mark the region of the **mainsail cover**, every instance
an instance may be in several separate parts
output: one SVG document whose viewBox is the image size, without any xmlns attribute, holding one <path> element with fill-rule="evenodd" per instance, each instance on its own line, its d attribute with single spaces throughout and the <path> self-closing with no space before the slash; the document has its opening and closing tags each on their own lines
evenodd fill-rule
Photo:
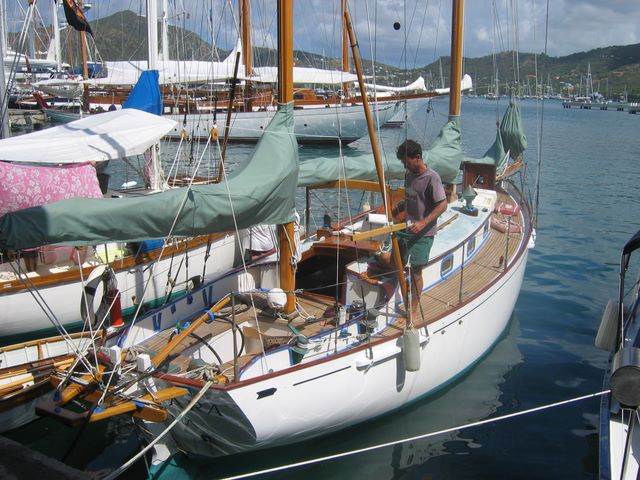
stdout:
<svg viewBox="0 0 640 480">
<path fill-rule="evenodd" d="M 0 160 L 36 163 L 65 164 L 108 160 L 141 154 L 176 126 L 175 121 L 133 109 L 126 109 L 97 114 L 62 125 L 23 135 L 0 140 Z"/>
<path fill-rule="evenodd" d="M 241 229 L 258 224 L 279 224 L 292 221 L 295 205 L 295 194 L 298 170 L 297 145 L 293 131 L 293 105 L 283 106 L 273 118 L 257 145 L 252 157 L 237 169 L 227 182 L 169 190 L 156 194 L 132 198 L 73 199 L 11 213 L 0 218 L 0 248 L 23 249 L 48 244 L 89 245 L 110 241 L 139 241 L 153 238 L 186 237 L 234 230 L 236 226 Z"/>
<path fill-rule="evenodd" d="M 377 175 L 374 160 L 371 154 L 351 157 L 337 158 L 318 158 L 301 163 L 299 175 L 298 186 L 304 186 L 317 185 L 342 179 L 377 181 Z M 423 151 L 423 158 L 426 164 L 440 175 L 443 182 L 448 183 L 454 183 L 458 174 L 463 156 L 461 148 L 459 119 L 455 117 L 445 124 L 438 136 L 433 142 L 428 150 Z M 394 156 L 383 158 L 383 166 L 387 180 L 404 179 L 405 171 L 403 164 Z"/>
<path fill-rule="evenodd" d="M 465 162 L 474 163 L 495 164 L 497 172 L 501 172 L 506 166 L 508 158 L 507 151 L 512 159 L 518 159 L 527 147 L 527 141 L 521 123 L 521 115 L 519 105 L 511 101 L 508 107 L 497 130 L 495 141 L 481 158 L 465 158 Z"/>
</svg>

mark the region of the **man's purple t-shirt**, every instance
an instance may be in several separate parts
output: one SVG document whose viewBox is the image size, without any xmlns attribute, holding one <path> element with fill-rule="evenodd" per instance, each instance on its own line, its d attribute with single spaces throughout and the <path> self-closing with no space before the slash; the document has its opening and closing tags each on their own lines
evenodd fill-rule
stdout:
<svg viewBox="0 0 640 480">
<path fill-rule="evenodd" d="M 446 195 L 439 174 L 434 170 L 429 168 L 427 171 L 417 175 L 409 171 L 406 172 L 405 181 L 405 190 L 407 219 L 413 222 L 418 221 L 424 218 L 434 209 L 436 204 L 446 199 Z M 423 236 L 435 236 L 437 229 L 437 218 L 423 230 Z"/>
</svg>

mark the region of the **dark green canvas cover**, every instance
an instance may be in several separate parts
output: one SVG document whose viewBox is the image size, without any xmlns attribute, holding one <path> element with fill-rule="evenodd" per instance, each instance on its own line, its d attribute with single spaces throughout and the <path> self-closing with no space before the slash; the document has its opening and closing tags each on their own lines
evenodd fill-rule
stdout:
<svg viewBox="0 0 640 480">
<path fill-rule="evenodd" d="M 307 186 L 321 184 L 342 179 L 377 181 L 377 175 L 372 153 L 358 156 L 341 158 L 335 157 L 321 157 L 303 162 L 300 166 L 298 186 Z M 459 118 L 453 118 L 443 128 L 428 150 L 423 151 L 423 157 L 426 164 L 438 172 L 444 183 L 453 183 L 459 171 L 462 158 L 460 135 Z M 401 162 L 394 156 L 383 157 L 383 166 L 387 180 L 404 179 L 405 169 Z"/>
<path fill-rule="evenodd" d="M 257 145 L 252 157 L 237 169 L 227 182 L 170 190 L 137 198 L 70 199 L 43 206 L 34 207 L 10 213 L 0 218 L 0 248 L 21 249 L 48 244 L 89 245 L 112 241 L 137 241 L 154 238 L 185 237 L 228 231 L 257 224 L 282 224 L 293 219 L 298 168 L 298 148 L 293 132 L 293 106 L 285 106 L 276 114 Z"/>
<path fill-rule="evenodd" d="M 510 156 L 516 160 L 527 149 L 527 142 L 522 125 L 520 107 L 518 103 L 511 101 L 502 119 L 500 126 L 500 131 L 505 151 L 510 151 Z"/>
</svg>

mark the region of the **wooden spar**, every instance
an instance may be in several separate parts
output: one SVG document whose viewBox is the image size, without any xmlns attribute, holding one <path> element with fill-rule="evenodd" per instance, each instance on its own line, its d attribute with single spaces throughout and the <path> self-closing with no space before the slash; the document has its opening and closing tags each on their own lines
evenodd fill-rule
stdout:
<svg viewBox="0 0 640 480">
<path fill-rule="evenodd" d="M 36 413 L 41 416 L 51 416 L 70 426 L 79 426 L 86 422 L 88 417 L 89 424 L 119 415 L 130 413 L 135 417 L 154 422 L 162 422 L 168 418 L 168 411 L 161 406 L 161 402 L 186 395 L 189 390 L 178 387 L 168 387 L 157 392 L 133 399 L 126 398 L 126 400 L 101 410 L 95 409 L 92 414 L 88 412 L 80 413 L 58 407 L 58 404 L 50 399 L 41 399 L 36 406 Z M 85 396 L 85 400 L 92 402 L 100 400 L 103 392 L 95 391 Z M 120 400 L 114 396 L 107 394 L 108 401 Z"/>
<path fill-rule="evenodd" d="M 178 387 L 169 387 L 151 394 L 107 408 L 99 412 L 94 412 L 90 418 L 89 422 L 95 422 L 127 413 L 133 413 L 134 417 L 141 418 L 148 421 L 159 422 L 165 421 L 168 417 L 168 412 L 163 408 L 157 405 L 165 401 L 188 394 L 188 389 Z"/>
<path fill-rule="evenodd" d="M 293 100 L 293 0 L 278 0 L 278 105 L 292 104 Z M 279 264 L 279 272 L 280 288 L 287 294 L 287 300 L 284 310 L 285 315 L 295 312 L 295 296 L 292 292 L 295 288 L 295 277 L 292 260 L 292 254 L 294 250 L 294 229 L 293 222 L 278 226 L 278 232 L 280 253 Z"/>
<path fill-rule="evenodd" d="M 351 235 L 352 241 L 357 241 L 367 239 L 376 236 L 384 234 L 391 233 L 406 229 L 407 225 L 405 222 L 401 223 L 395 224 L 382 227 L 368 231 L 361 232 Z"/>
<path fill-rule="evenodd" d="M 97 385 L 96 380 L 99 380 L 106 368 L 104 365 L 98 365 L 95 377 L 90 374 L 83 375 L 81 378 L 83 384 L 77 383 L 72 383 L 66 387 L 61 393 L 57 404 L 62 406 L 69 402 L 82 393 L 91 386 L 95 387 Z M 51 382 L 56 388 L 60 381 L 55 377 L 51 377 Z"/>
<path fill-rule="evenodd" d="M 363 78 L 362 67 L 358 51 L 358 48 L 348 8 L 344 9 L 344 18 L 351 45 L 353 58 L 358 79 L 362 101 L 375 163 L 378 178 L 379 186 L 383 201 L 385 213 L 389 222 L 392 223 L 392 212 L 387 188 L 384 182 L 384 175 L 379 148 L 374 129 L 374 127 Z M 395 235 L 392 235 L 392 254 L 403 298 L 408 299 L 408 293 L 406 279 L 404 273 L 404 266 L 401 258 L 398 241 Z"/>
<path fill-rule="evenodd" d="M 205 321 L 211 318 L 208 313 L 205 313 L 194 321 L 177 335 L 153 357 L 152 361 L 153 365 L 158 366 L 162 364 L 173 350 L 177 347 L 178 344 L 193 332 Z M 215 313 L 225 306 L 230 300 L 230 296 L 226 296 L 216 303 L 209 311 L 211 313 Z"/>
<path fill-rule="evenodd" d="M 245 67 L 244 70 L 244 75 L 246 79 L 252 74 L 252 50 L 251 27 L 251 0 L 238 0 L 239 2 L 240 21 L 241 31 L 242 55 Z M 252 97 L 253 93 L 252 82 L 248 81 L 245 82 L 244 105 L 245 111 L 251 111 L 253 102 Z M 233 78 L 237 78 L 235 74 Z"/>
<path fill-rule="evenodd" d="M 345 13 L 347 9 L 347 0 L 342 0 L 341 4 L 342 20 L 341 24 L 342 28 L 342 72 L 349 72 L 348 43 L 348 37 L 346 21 L 346 17 Z M 346 82 L 342 84 L 343 92 L 343 97 L 346 97 L 348 93 L 349 86 L 350 85 Z"/>
<path fill-rule="evenodd" d="M 226 151 L 228 143 L 229 134 L 231 119 L 233 104 L 235 93 L 235 88 L 237 81 L 240 57 L 240 52 L 237 52 L 235 62 L 233 78 L 230 86 L 229 99 L 226 118 L 225 122 L 223 144 L 221 152 L 221 158 L 216 183 L 220 183 L 222 180 L 224 166 L 224 162 L 226 155 Z"/>
<path fill-rule="evenodd" d="M 379 183 L 365 180 L 347 180 L 341 180 L 333 181 L 321 184 L 310 185 L 306 188 L 310 190 L 315 189 L 340 189 L 340 188 L 356 190 L 376 192 L 381 192 L 381 187 Z M 401 189 L 397 189 L 396 191 L 404 190 L 403 188 Z"/>
<path fill-rule="evenodd" d="M 461 104 L 461 89 L 462 67 L 462 51 L 463 31 L 464 9 L 464 0 L 453 0 L 452 5 L 452 23 L 451 46 L 450 92 L 449 116 L 460 116 Z"/>
</svg>

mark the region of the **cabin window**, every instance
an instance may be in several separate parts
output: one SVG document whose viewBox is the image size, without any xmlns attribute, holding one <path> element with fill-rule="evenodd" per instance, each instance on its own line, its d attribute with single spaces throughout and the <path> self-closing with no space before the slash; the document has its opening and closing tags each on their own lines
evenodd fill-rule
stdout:
<svg viewBox="0 0 640 480">
<path fill-rule="evenodd" d="M 453 254 L 446 256 L 441 262 L 440 274 L 442 278 L 452 271 L 453 267 Z"/>
<path fill-rule="evenodd" d="M 485 223 L 483 230 L 483 237 L 486 237 L 489 233 L 489 223 Z"/>
<path fill-rule="evenodd" d="M 303 100 L 304 98 L 304 94 L 300 93 L 294 93 L 294 100 Z"/>
<path fill-rule="evenodd" d="M 466 254 L 467 258 L 474 252 L 476 244 L 476 239 L 474 235 L 467 243 L 466 246 Z"/>
</svg>

